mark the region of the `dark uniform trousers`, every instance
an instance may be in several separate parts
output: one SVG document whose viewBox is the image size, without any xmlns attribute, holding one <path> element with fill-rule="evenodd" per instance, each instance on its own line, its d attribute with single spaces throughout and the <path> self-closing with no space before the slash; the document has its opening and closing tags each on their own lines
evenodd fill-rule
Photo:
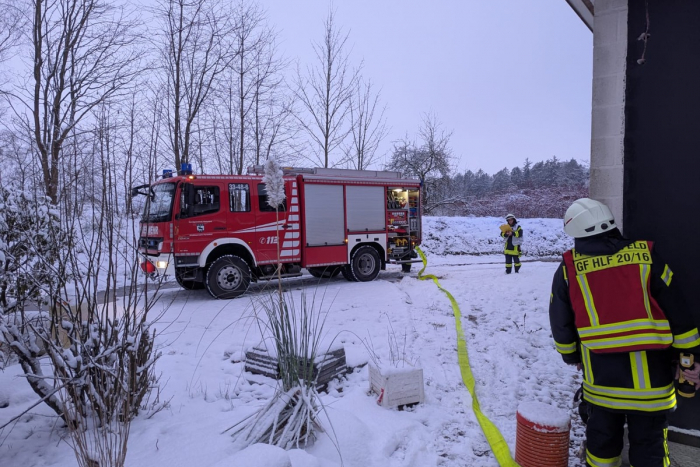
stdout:
<svg viewBox="0 0 700 467">
<path fill-rule="evenodd" d="M 588 418 L 586 430 L 587 446 L 587 466 L 592 467 L 621 465 L 611 461 L 619 457 L 623 449 L 624 426 L 626 422 L 628 426 L 629 454 L 630 466 L 635 467 L 669 467 L 670 463 L 667 441 L 667 434 L 668 422 L 666 413 L 655 414 L 625 413 L 612 412 L 588 403 Z"/>
<path fill-rule="evenodd" d="M 506 273 L 510 274 L 513 264 L 515 267 L 516 274 L 519 270 L 521 266 L 520 259 L 519 255 L 515 255 L 505 254 L 506 268 Z"/>
</svg>

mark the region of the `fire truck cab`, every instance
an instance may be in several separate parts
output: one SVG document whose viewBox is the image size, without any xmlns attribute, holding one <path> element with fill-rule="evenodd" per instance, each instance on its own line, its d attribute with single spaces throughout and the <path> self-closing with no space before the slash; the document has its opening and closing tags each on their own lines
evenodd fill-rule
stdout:
<svg viewBox="0 0 700 467">
<path fill-rule="evenodd" d="M 164 171 L 163 177 L 154 183 L 133 188 L 132 195 L 147 194 L 146 208 L 140 225 L 139 249 L 142 270 L 153 278 L 164 275 L 174 276 L 181 287 L 188 289 L 207 289 L 214 298 L 229 299 L 242 295 L 252 281 L 276 279 L 280 264 L 282 277 L 300 276 L 302 267 L 315 277 L 332 277 L 340 273 L 349 281 L 371 281 L 390 263 L 401 264 L 403 271 L 408 272 L 412 263 L 418 261 L 415 249 L 421 240 L 420 180 L 402 177 L 398 172 L 358 170 L 284 168 L 285 202 L 276 209 L 268 205 L 262 166 L 251 167 L 246 175 L 194 175 L 185 164 L 180 174 Z"/>
</svg>

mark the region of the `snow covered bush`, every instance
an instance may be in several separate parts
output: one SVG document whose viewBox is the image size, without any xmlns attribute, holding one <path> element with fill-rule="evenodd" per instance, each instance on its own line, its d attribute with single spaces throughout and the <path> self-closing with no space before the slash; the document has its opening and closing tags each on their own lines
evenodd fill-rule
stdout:
<svg viewBox="0 0 700 467">
<path fill-rule="evenodd" d="M 63 323 L 69 345 L 65 348 L 59 347 L 53 340 L 49 346 L 48 353 L 57 378 L 65 383 L 60 393 L 64 419 L 68 421 L 74 448 L 80 465 L 124 466 L 130 422 L 142 408 L 151 388 L 157 384 L 154 365 L 159 356 L 153 349 L 154 335 L 144 323 L 133 323 L 128 317 L 119 319 L 87 322 L 80 326 L 75 326 L 69 321 Z"/>
<path fill-rule="evenodd" d="M 56 286 L 59 279 L 57 276 L 58 252 L 65 244 L 66 237 L 62 231 L 58 212 L 45 196 L 37 195 L 11 184 L 7 186 L 0 186 L 0 314 L 5 314 L 23 307 L 28 300 L 46 303 L 45 284 L 52 283 Z"/>
<path fill-rule="evenodd" d="M 0 337 L 21 365 L 28 382 L 36 394 L 65 422 L 79 466 L 124 466 L 130 421 L 143 410 L 156 411 L 164 407 L 158 401 L 150 402 L 151 391 L 159 385 L 154 366 L 160 354 L 154 349 L 155 331 L 151 329 L 147 314 L 156 301 L 144 294 L 136 282 L 137 254 L 132 241 L 134 234 L 127 234 L 126 218 L 120 216 L 113 184 L 98 190 L 76 187 L 53 206 L 45 198 L 35 198 L 20 190 L 0 189 L 0 245 L 2 264 L 0 275 Z M 97 195 L 82 203 L 88 191 Z"/>
<path fill-rule="evenodd" d="M 47 377 L 39 359 L 46 351 L 45 341 L 52 329 L 50 315 L 45 312 L 25 313 L 25 306 L 29 301 L 39 308 L 52 302 L 47 290 L 57 290 L 66 276 L 59 273 L 60 263 L 59 254 L 66 244 L 66 239 L 57 210 L 45 196 L 38 195 L 14 184 L 10 183 L 0 188 L 0 339 L 2 343 L 3 361 L 19 361 L 33 390 L 57 413 L 63 413 L 56 393 L 53 378 Z"/>
</svg>

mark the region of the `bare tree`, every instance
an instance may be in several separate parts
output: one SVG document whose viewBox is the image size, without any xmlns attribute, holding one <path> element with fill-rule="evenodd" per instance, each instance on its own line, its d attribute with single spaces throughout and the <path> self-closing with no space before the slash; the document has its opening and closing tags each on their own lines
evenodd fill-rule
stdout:
<svg viewBox="0 0 700 467">
<path fill-rule="evenodd" d="M 418 176 L 423 184 L 423 204 L 427 213 L 434 207 L 439 204 L 439 200 L 431 198 L 433 190 L 440 181 L 450 175 L 451 169 L 450 165 L 452 157 L 449 141 L 452 133 L 444 131 L 434 114 L 426 114 L 423 118 L 422 126 L 418 133 L 422 143 L 418 145 L 407 138 L 395 145 L 391 160 L 387 166 L 388 169 L 399 171 L 408 176 Z"/>
<path fill-rule="evenodd" d="M 231 11 L 231 17 L 235 26 L 231 35 L 232 49 L 235 56 L 230 65 L 222 74 L 221 85 L 215 94 L 215 105 L 212 113 L 211 138 L 217 142 L 213 148 L 220 170 L 230 173 L 242 174 L 246 164 L 246 159 L 252 159 L 250 152 L 253 147 L 249 125 L 254 107 L 256 91 L 267 76 L 259 76 L 260 63 L 266 59 L 264 53 L 274 39 L 274 33 L 265 24 L 265 15 L 258 5 L 248 3 L 244 0 L 238 0 Z"/>
<path fill-rule="evenodd" d="M 42 173 L 44 189 L 54 204 L 58 202 L 63 149 L 68 138 L 80 132 L 79 125 L 96 107 L 110 99 L 121 97 L 129 90 L 138 71 L 139 52 L 136 48 L 136 23 L 130 19 L 127 10 L 110 2 L 96 0 L 32 0 L 33 9 L 31 19 L 31 73 L 26 81 L 28 86 L 7 94 L 24 134 L 30 135 Z"/>
<path fill-rule="evenodd" d="M 266 48 L 274 39 L 274 33 L 264 25 L 265 15 L 256 4 L 246 4 L 245 0 L 240 0 L 236 7 L 236 31 L 234 37 L 234 41 L 237 57 L 232 66 L 235 78 L 238 113 L 237 123 L 239 134 L 238 142 L 239 146 L 238 151 L 239 160 L 237 173 L 241 174 L 244 168 L 248 137 L 246 133 L 246 125 L 251 111 L 254 107 L 256 92 L 260 90 L 268 77 L 272 70 L 261 68 L 261 64 Z"/>
<path fill-rule="evenodd" d="M 343 34 L 335 25 L 335 13 L 330 9 L 324 24 L 324 36 L 322 42 L 313 45 L 317 63 L 306 68 L 307 76 L 302 76 L 301 70 L 297 68 L 294 90 L 295 95 L 305 113 L 297 116 L 299 122 L 309 136 L 314 156 L 306 158 L 325 167 L 332 166 L 331 153 L 342 144 L 351 130 L 347 122 L 351 100 L 359 74 L 359 69 L 351 70 L 346 49 L 349 33 Z"/>
<path fill-rule="evenodd" d="M 289 154 L 283 154 L 276 149 L 286 145 L 292 154 L 296 152 L 295 143 L 298 126 L 292 122 L 293 112 L 293 97 L 283 94 L 287 89 L 282 76 L 282 72 L 287 65 L 286 61 L 277 58 L 275 53 L 276 43 L 272 40 L 266 44 L 260 59 L 257 63 L 255 85 L 251 118 L 251 133 L 253 142 L 254 164 L 259 165 L 273 156 L 282 163 L 289 159 Z"/>
<path fill-rule="evenodd" d="M 351 141 L 345 150 L 346 160 L 350 166 L 358 170 L 367 169 L 375 160 L 379 145 L 388 133 L 385 116 L 386 106 L 380 107 L 380 92 L 373 92 L 373 84 L 369 79 L 365 82 L 357 79 L 355 90 L 351 98 L 350 115 Z"/>
<path fill-rule="evenodd" d="M 22 14 L 22 10 L 18 4 L 18 0 L 5 0 L 0 2 L 0 37 L 0 62 L 7 59 L 12 49 L 19 43 L 22 31 L 26 23 L 26 16 Z"/>
<path fill-rule="evenodd" d="M 235 123 L 237 112 L 236 100 L 232 88 L 229 88 L 226 93 L 222 93 L 222 97 L 218 100 L 212 113 L 211 124 L 211 135 L 215 143 L 213 150 L 215 159 L 219 173 L 225 173 L 232 174 L 241 172 L 243 167 L 239 167 L 240 159 L 238 153 L 240 146 L 238 143 L 239 134 L 236 128 Z"/>
<path fill-rule="evenodd" d="M 258 165 L 269 159 L 274 157 L 282 163 L 293 163 L 296 159 L 296 155 L 300 152 L 297 138 L 298 132 L 298 127 L 293 120 L 293 100 L 276 92 L 263 99 L 260 94 L 256 95 L 254 112 L 253 129 L 255 159 L 254 164 Z"/>
<path fill-rule="evenodd" d="M 220 76 L 227 68 L 235 57 L 229 37 L 235 30 L 221 0 L 159 0 L 155 13 L 161 24 L 161 30 L 158 38 L 163 45 L 160 54 L 163 86 L 166 91 L 167 105 L 164 109 L 168 122 L 169 131 L 168 142 L 173 155 L 176 168 L 189 161 L 195 122 L 204 106 L 209 101 Z"/>
</svg>

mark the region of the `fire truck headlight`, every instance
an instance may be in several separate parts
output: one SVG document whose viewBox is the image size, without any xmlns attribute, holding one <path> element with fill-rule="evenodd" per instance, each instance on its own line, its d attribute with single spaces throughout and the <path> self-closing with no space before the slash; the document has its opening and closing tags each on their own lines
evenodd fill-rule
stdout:
<svg viewBox="0 0 700 467">
<path fill-rule="evenodd" d="M 159 269 L 166 269 L 168 265 L 168 262 L 166 261 L 157 261 L 156 263 L 156 267 Z"/>
</svg>

